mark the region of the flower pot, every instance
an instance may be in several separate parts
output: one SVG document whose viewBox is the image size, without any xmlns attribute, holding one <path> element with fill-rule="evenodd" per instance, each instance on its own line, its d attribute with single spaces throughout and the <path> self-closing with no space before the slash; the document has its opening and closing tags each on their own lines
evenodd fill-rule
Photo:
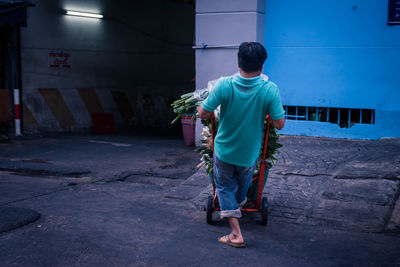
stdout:
<svg viewBox="0 0 400 267">
<path fill-rule="evenodd" d="M 182 128 L 185 142 L 187 146 L 194 146 L 195 144 L 195 133 L 196 117 L 193 115 L 182 115 L 181 120 Z"/>
</svg>

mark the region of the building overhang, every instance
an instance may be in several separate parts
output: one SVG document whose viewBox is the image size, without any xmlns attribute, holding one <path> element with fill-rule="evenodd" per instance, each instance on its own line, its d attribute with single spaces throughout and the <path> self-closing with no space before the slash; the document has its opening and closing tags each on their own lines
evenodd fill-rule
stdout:
<svg viewBox="0 0 400 267">
<path fill-rule="evenodd" d="M 4 1 L 0 2 L 0 26 L 2 26 L 6 24 L 11 25 L 9 26 L 20 25 L 26 27 L 27 25 L 27 8 L 33 6 L 35 6 L 32 2 L 28 1 L 24 1 L 20 0 L 22 1 Z"/>
</svg>

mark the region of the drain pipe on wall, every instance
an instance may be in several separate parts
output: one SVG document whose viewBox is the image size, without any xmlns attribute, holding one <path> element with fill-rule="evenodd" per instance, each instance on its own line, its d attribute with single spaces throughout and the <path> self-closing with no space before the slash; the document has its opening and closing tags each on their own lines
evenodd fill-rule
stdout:
<svg viewBox="0 0 400 267">
<path fill-rule="evenodd" d="M 220 45 L 211 45 L 203 43 L 200 45 L 192 46 L 192 49 L 225 49 L 238 49 L 239 47 L 240 46 L 236 44 Z"/>
</svg>

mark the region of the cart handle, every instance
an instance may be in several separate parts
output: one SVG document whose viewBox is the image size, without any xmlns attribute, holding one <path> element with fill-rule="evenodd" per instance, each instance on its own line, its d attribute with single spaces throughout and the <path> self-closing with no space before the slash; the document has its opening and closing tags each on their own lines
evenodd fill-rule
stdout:
<svg viewBox="0 0 400 267">
<path fill-rule="evenodd" d="M 210 119 L 211 117 L 211 128 L 212 142 L 211 146 L 213 151 L 214 151 L 214 142 L 216 134 L 215 123 L 215 117 L 214 113 L 212 113 Z"/>
<path fill-rule="evenodd" d="M 211 129 L 212 141 L 211 146 L 212 152 L 214 155 L 214 140 L 216 135 L 215 122 L 215 117 L 214 113 L 212 113 L 210 119 L 211 117 Z M 213 180 L 212 178 L 213 184 L 213 193 L 214 203 L 214 207 L 219 207 L 219 203 L 218 198 L 216 192 L 216 186 L 214 178 L 214 168 L 212 168 L 212 172 Z"/>
<path fill-rule="evenodd" d="M 268 143 L 269 132 L 271 119 L 268 113 L 266 117 L 267 123 L 267 124 L 264 135 L 263 145 L 264 145 L 263 149 L 263 153 L 262 160 L 260 166 L 259 178 L 258 185 L 257 197 L 256 204 L 256 208 L 262 209 L 261 208 L 261 203 L 263 187 L 264 183 L 264 179 L 266 167 L 265 163 L 267 151 Z"/>
<path fill-rule="evenodd" d="M 265 163 L 267 151 L 268 142 L 269 132 L 270 127 L 271 119 L 269 114 L 268 113 L 266 117 L 267 123 L 267 127 L 265 131 L 264 138 L 264 142 L 263 155 L 262 159 L 265 165 Z"/>
</svg>

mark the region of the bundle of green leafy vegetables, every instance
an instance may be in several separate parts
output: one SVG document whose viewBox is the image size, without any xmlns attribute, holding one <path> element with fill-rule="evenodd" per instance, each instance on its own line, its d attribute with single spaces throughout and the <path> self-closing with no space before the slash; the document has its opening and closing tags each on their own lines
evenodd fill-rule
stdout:
<svg viewBox="0 0 400 267">
<path fill-rule="evenodd" d="M 200 104 L 206 99 L 209 93 L 208 90 L 203 90 L 199 92 L 192 92 L 184 94 L 178 100 L 174 101 L 171 105 L 173 108 L 174 113 L 177 114 L 173 121 L 172 120 L 171 125 L 181 118 L 182 115 L 197 115 L 197 109 Z"/>
<path fill-rule="evenodd" d="M 175 123 L 183 114 L 197 114 L 197 107 L 208 97 L 208 90 L 204 90 L 199 93 L 197 92 L 188 93 L 181 96 L 182 97 L 171 104 L 174 111 L 177 115 L 171 123 Z M 197 167 L 199 168 L 204 165 L 206 166 L 206 170 L 208 174 L 212 174 L 213 164 L 213 154 L 211 130 L 211 118 L 201 121 L 204 126 L 202 133 L 201 146 L 195 149 L 201 154 L 201 162 Z M 279 149 L 283 146 L 279 142 L 279 135 L 276 129 L 270 124 L 266 157 L 266 168 L 269 169 L 275 164 L 277 159 L 276 156 L 279 152 Z M 264 145 L 262 141 L 262 145 L 260 151 L 259 160 L 256 166 L 255 175 L 259 173 L 263 152 Z M 217 131 L 219 123 L 219 112 L 218 109 L 215 113 L 215 130 Z M 264 133 L 267 126 L 267 120 L 264 123 Z M 264 141 L 264 135 L 262 139 Z"/>
</svg>

